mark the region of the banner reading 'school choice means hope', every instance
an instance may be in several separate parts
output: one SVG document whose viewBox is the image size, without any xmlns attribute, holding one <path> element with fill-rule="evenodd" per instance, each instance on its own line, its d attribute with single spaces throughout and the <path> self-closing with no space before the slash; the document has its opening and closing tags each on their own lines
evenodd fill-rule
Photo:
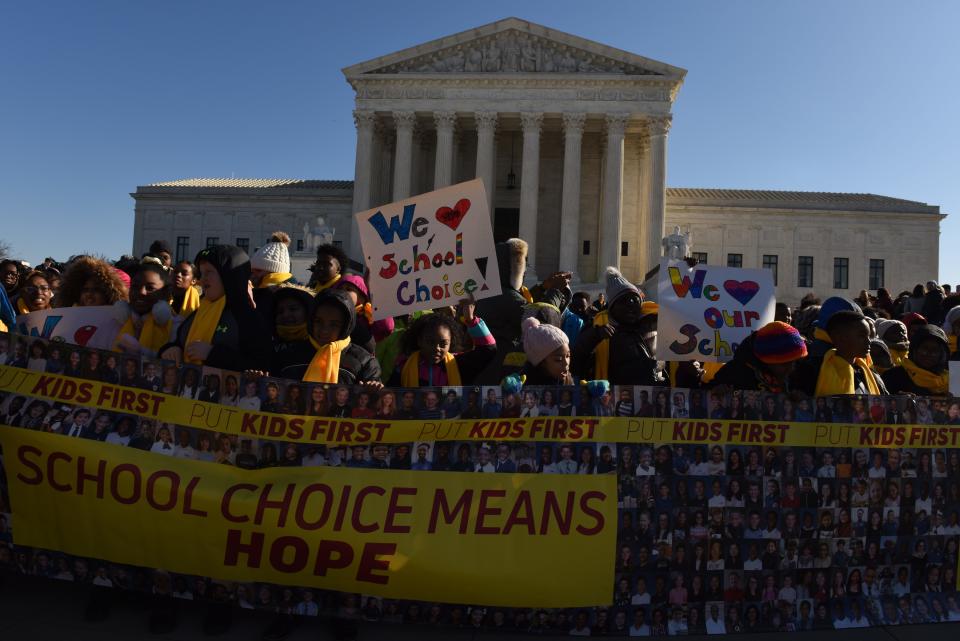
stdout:
<svg viewBox="0 0 960 641">
<path fill-rule="evenodd" d="M 501 288 L 488 204 L 482 180 L 476 179 L 355 214 L 368 270 L 374 318 L 379 319 L 456 304 L 460 299 L 472 297 L 479 299 L 501 294 Z"/>
<path fill-rule="evenodd" d="M 745 269 L 700 265 L 691 268 L 687 263 L 663 258 L 660 264 L 658 287 L 659 316 L 658 321 L 657 359 L 668 361 L 691 361 L 725 362 L 731 360 L 735 349 L 750 333 L 773 321 L 775 308 L 775 291 L 771 271 L 766 269 Z"/>
<path fill-rule="evenodd" d="M 546 416 L 529 418 L 412 420 L 341 418 L 289 415 L 253 411 L 144 390 L 60 375 L 38 373 L 0 365 L 0 391 L 111 412 L 134 414 L 167 423 L 247 437 L 325 445 L 386 443 L 391 444 L 424 441 L 534 441 L 652 443 L 789 446 L 804 447 L 859 447 L 882 448 L 919 447 L 960 447 L 960 425 L 897 425 L 782 421 L 648 418 L 644 417 Z"/>
<path fill-rule="evenodd" d="M 607 603 L 613 576 L 610 554 L 616 539 L 617 486 L 615 476 L 425 473 L 405 471 L 335 468 L 271 468 L 254 471 L 162 456 L 96 442 L 2 426 L 0 432 L 12 504 L 16 506 L 16 543 L 112 561 L 228 580 L 310 586 L 389 597 L 508 606 L 543 607 L 589 606 Z"/>
</svg>

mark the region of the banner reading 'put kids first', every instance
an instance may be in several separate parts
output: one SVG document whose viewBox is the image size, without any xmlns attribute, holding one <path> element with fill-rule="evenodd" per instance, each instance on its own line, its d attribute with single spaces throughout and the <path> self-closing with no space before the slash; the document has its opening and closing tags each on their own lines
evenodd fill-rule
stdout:
<svg viewBox="0 0 960 641">
<path fill-rule="evenodd" d="M 374 318 L 379 319 L 456 304 L 461 299 L 471 297 L 478 299 L 499 295 L 501 290 L 489 209 L 482 180 L 476 179 L 355 214 L 368 270 Z"/>
<path fill-rule="evenodd" d="M 749 335 L 774 319 L 775 303 L 775 290 L 771 271 L 766 269 L 746 269 L 700 265 L 691 268 L 685 261 L 676 261 L 663 258 L 660 265 L 658 288 L 659 313 L 658 318 L 657 359 L 668 361 L 726 362 L 732 359 L 734 350 Z"/>
</svg>

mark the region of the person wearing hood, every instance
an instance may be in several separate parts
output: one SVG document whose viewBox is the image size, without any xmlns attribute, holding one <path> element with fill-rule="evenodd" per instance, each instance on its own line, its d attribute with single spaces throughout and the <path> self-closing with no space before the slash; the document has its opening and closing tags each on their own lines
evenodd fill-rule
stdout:
<svg viewBox="0 0 960 641">
<path fill-rule="evenodd" d="M 272 324 L 274 314 L 273 305 L 273 295 L 279 285 L 292 281 L 289 253 L 288 247 L 290 243 L 290 236 L 282 231 L 275 231 L 271 235 L 267 243 L 256 250 L 250 258 L 251 274 L 250 280 L 253 285 L 253 300 L 257 310 L 267 326 Z"/>
<path fill-rule="evenodd" d="M 573 371 L 582 379 L 602 379 L 618 385 L 654 385 L 663 383 L 654 354 L 656 350 L 656 312 L 644 313 L 642 296 L 637 287 L 624 278 L 614 266 L 606 269 L 606 298 L 608 302 L 607 312 L 598 314 L 593 326 L 582 331 L 573 349 Z"/>
<path fill-rule="evenodd" d="M 560 326 L 571 344 L 575 344 L 580 332 L 592 322 L 592 316 L 589 311 L 590 309 L 590 295 L 586 292 L 577 292 L 572 297 L 568 306 L 561 315 Z"/>
<path fill-rule="evenodd" d="M 409 326 L 404 335 L 403 361 L 398 360 L 391 380 L 393 384 L 406 388 L 467 385 L 475 383 L 477 377 L 497 355 L 497 346 L 494 338 L 481 318 L 476 315 L 474 301 L 465 299 L 460 302 L 454 315 L 437 312 L 421 316 Z M 466 350 L 468 337 L 473 349 Z"/>
<path fill-rule="evenodd" d="M 307 316 L 308 341 L 313 349 L 312 353 L 306 354 L 298 350 L 296 353 L 303 356 L 300 363 L 288 365 L 279 372 L 279 376 L 306 382 L 351 385 L 359 384 L 381 386 L 381 371 L 378 361 L 369 351 L 351 341 L 350 337 L 356 326 L 356 305 L 347 293 L 337 289 L 327 289 L 318 294 L 313 300 Z"/>
<path fill-rule="evenodd" d="M 944 318 L 942 307 L 945 296 L 944 292 L 937 282 L 932 280 L 927 282 L 923 305 L 920 312 L 927 320 L 931 325 L 939 325 L 943 322 Z"/>
<path fill-rule="evenodd" d="M 524 307 L 530 303 L 547 303 L 561 311 L 565 310 L 572 294 L 568 288 L 569 274 L 558 273 L 545 280 L 541 285 L 534 287 L 533 293 L 523 285 L 528 251 L 528 244 L 520 238 L 512 238 L 495 246 L 502 294 L 477 301 L 477 314 L 488 322 L 488 327 L 497 344 L 497 356 L 476 381 L 495 385 L 501 378 L 501 367 L 507 354 L 522 351 L 521 342 L 522 337 L 521 326 L 524 316 Z"/>
<path fill-rule="evenodd" d="M 347 273 L 341 274 L 331 288 L 345 292 L 354 303 L 356 318 L 356 324 L 351 336 L 351 342 L 368 350 L 371 354 L 375 354 L 376 344 L 382 341 L 394 331 L 395 325 L 393 318 L 373 320 L 373 310 L 366 281 L 360 274 Z"/>
<path fill-rule="evenodd" d="M 899 366 L 904 358 L 906 358 L 909 350 L 909 342 L 907 326 L 901 321 L 886 319 L 878 319 L 875 324 L 877 337 L 886 344 L 891 357 L 891 361 L 894 367 Z"/>
<path fill-rule="evenodd" d="M 195 263 L 200 273 L 200 279 L 204 294 L 199 307 L 180 325 L 172 342 L 160 350 L 161 358 L 239 371 L 269 369 L 273 355 L 269 330 L 254 307 L 250 291 L 250 279 L 251 269 L 249 257 L 242 249 L 229 245 L 217 245 L 203 249 L 198 253 Z"/>
<path fill-rule="evenodd" d="M 827 330 L 827 326 L 831 318 L 837 313 L 843 311 L 850 311 L 862 316 L 862 311 L 857 304 L 843 297 L 831 297 L 822 302 L 814 324 L 813 339 L 808 345 L 808 357 L 798 362 L 795 374 L 791 382 L 800 391 L 809 396 L 813 396 L 822 363 L 825 355 L 835 347 Z"/>
<path fill-rule="evenodd" d="M 958 347 L 958 336 L 960 336 L 960 306 L 949 309 L 946 313 L 942 328 L 947 336 L 950 355 L 950 360 L 955 361 L 960 360 L 960 347 Z"/>
<path fill-rule="evenodd" d="M 916 328 L 910 340 L 910 347 L 908 357 L 902 361 L 900 365 L 883 374 L 883 380 L 891 394 L 909 393 L 921 396 L 943 396 L 949 394 L 949 343 L 945 332 L 939 327 L 932 325 L 923 325 Z"/>
<path fill-rule="evenodd" d="M 711 381 L 715 385 L 726 385 L 738 390 L 755 390 L 776 393 L 789 392 L 789 378 L 797 363 L 807 356 L 807 345 L 799 331 L 784 322 L 774 321 L 766 325 L 746 338 L 735 352 L 734 359 L 723 365 Z"/>
<path fill-rule="evenodd" d="M 308 327 L 308 316 L 313 303 L 314 294 L 312 290 L 294 285 L 283 285 L 278 287 L 273 297 L 273 316 L 271 325 L 273 329 L 273 340 L 275 357 L 273 367 L 268 371 L 282 373 L 288 367 L 310 362 L 316 349 L 311 345 Z"/>
</svg>

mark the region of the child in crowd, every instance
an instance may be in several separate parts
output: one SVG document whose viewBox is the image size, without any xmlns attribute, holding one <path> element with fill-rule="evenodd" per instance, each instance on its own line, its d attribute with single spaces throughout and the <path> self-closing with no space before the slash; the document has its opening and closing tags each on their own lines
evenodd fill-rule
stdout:
<svg viewBox="0 0 960 641">
<path fill-rule="evenodd" d="M 807 348 L 804 339 L 796 329 L 783 322 L 775 321 L 766 325 L 743 341 L 738 348 L 733 359 L 724 365 L 714 377 L 712 383 L 716 385 L 727 385 L 738 390 L 759 390 L 771 392 L 789 392 L 789 378 L 793 371 L 796 363 L 807 356 Z"/>
<path fill-rule="evenodd" d="M 342 274 L 332 288 L 344 291 L 353 301 L 357 318 L 356 325 L 351 335 L 352 342 L 366 349 L 372 354 L 375 350 L 376 344 L 386 338 L 394 329 L 394 320 L 390 318 L 374 321 L 372 307 L 366 282 L 361 275 L 354 274 Z"/>
<path fill-rule="evenodd" d="M 172 295 L 171 305 L 174 313 L 184 319 L 200 306 L 200 291 L 198 285 L 198 275 L 195 266 L 187 260 L 178 262 L 173 270 Z"/>
<path fill-rule="evenodd" d="M 344 385 L 363 384 L 376 387 L 382 387 L 380 365 L 370 352 L 351 342 L 350 336 L 356 323 L 356 308 L 350 297 L 343 291 L 327 289 L 316 296 L 307 317 L 309 340 L 314 350 L 309 361 L 285 367 L 282 373 L 284 377 L 295 378 L 306 382 L 339 384 Z"/>
<path fill-rule="evenodd" d="M 173 342 L 159 351 L 162 358 L 238 371 L 259 370 L 271 362 L 273 353 L 269 331 L 253 307 L 250 292 L 250 263 L 247 254 L 237 246 L 217 245 L 202 250 L 195 261 L 200 273 L 204 294 L 199 308 L 188 317 L 179 328 Z"/>
<path fill-rule="evenodd" d="M 924 325 L 916 328 L 910 340 L 910 347 L 908 357 L 902 360 L 899 366 L 889 370 L 883 374 L 883 380 L 890 394 L 908 393 L 923 396 L 943 396 L 949 393 L 949 380 L 948 363 L 950 355 L 948 338 L 942 328 L 932 325 Z"/>
<path fill-rule="evenodd" d="M 57 300 L 57 307 L 88 306 L 98 306 L 111 305 L 119 301 L 126 301 L 128 297 L 128 288 L 121 277 L 119 271 L 105 261 L 91 257 L 80 257 L 72 262 L 64 275 L 63 282 Z"/>
<path fill-rule="evenodd" d="M 114 344 L 114 350 L 151 357 L 155 357 L 161 347 L 169 342 L 173 323 L 173 313 L 168 301 L 170 288 L 167 282 L 167 272 L 160 263 L 145 259 L 133 275 L 129 294 L 130 302 L 119 301 L 114 305 L 121 327 Z"/>
<path fill-rule="evenodd" d="M 297 367 L 310 361 L 316 351 L 311 343 L 308 328 L 308 315 L 313 303 L 313 291 L 294 285 L 285 285 L 276 289 L 273 298 L 273 316 L 272 320 L 275 356 L 269 372 L 284 378 L 292 378 L 285 373 L 288 367 Z"/>
<path fill-rule="evenodd" d="M 636 286 L 626 280 L 616 268 L 608 267 L 606 273 L 606 297 L 609 306 L 607 315 L 598 314 L 593 326 L 582 331 L 573 349 L 573 371 L 582 379 L 605 379 L 615 384 L 654 385 L 663 382 L 654 356 L 656 328 L 655 314 L 644 314 L 642 308 L 642 296 Z"/>
<path fill-rule="evenodd" d="M 334 285 L 341 279 L 342 274 L 349 264 L 349 259 L 340 248 L 333 245 L 326 244 L 317 247 L 317 259 L 311 268 L 312 276 L 309 284 L 318 294 Z"/>
<path fill-rule="evenodd" d="M 551 385 L 568 386 L 574 384 L 570 369 L 571 356 L 567 334 L 553 325 L 541 323 L 538 319 L 532 317 L 525 320 L 523 324 L 523 344 L 527 362 L 523 369 L 524 381 L 526 385 Z"/>
<path fill-rule="evenodd" d="M 461 300 L 456 311 L 456 318 L 442 312 L 423 315 L 408 328 L 404 336 L 404 354 L 398 361 L 391 382 L 402 387 L 439 386 L 455 386 L 472 383 L 480 373 L 495 358 L 497 351 L 496 343 L 483 320 L 475 315 L 475 304 L 469 300 Z M 474 349 L 466 351 L 466 334 L 470 337 Z"/>
<path fill-rule="evenodd" d="M 877 395 L 886 393 L 882 380 L 876 376 L 866 361 L 870 348 L 870 327 L 863 314 L 850 310 L 843 310 L 832 314 L 825 328 L 831 343 L 834 347 L 825 353 L 815 383 L 815 396 L 825 396 L 863 394 Z"/>
</svg>

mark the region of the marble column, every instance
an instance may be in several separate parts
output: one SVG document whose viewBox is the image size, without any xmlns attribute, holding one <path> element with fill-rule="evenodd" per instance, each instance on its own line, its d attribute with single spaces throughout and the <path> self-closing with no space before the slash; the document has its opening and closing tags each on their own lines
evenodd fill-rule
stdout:
<svg viewBox="0 0 960 641">
<path fill-rule="evenodd" d="M 454 130 L 456 122 L 456 111 L 438 111 L 433 113 L 436 130 L 436 142 L 434 172 L 434 190 L 448 186 L 453 183 L 454 153 Z"/>
<path fill-rule="evenodd" d="M 540 153 L 540 136 L 543 117 L 543 112 L 520 112 L 523 135 L 523 142 L 519 224 L 519 237 L 528 243 L 528 263 L 526 280 L 536 281 L 537 237 Z"/>
<path fill-rule="evenodd" d="M 649 147 L 647 154 L 648 188 L 647 193 L 647 218 L 645 225 L 647 232 L 647 243 L 648 269 L 652 269 L 659 261 L 662 254 L 662 241 L 664 234 L 666 177 L 666 139 L 671 123 L 670 116 L 648 118 Z"/>
<path fill-rule="evenodd" d="M 394 165 L 393 201 L 403 200 L 411 195 L 411 188 L 413 161 L 413 130 L 416 120 L 416 114 L 411 111 L 395 111 L 393 117 L 396 127 L 396 147 Z"/>
<path fill-rule="evenodd" d="M 630 114 L 608 114 L 605 119 L 606 125 L 606 144 L 603 187 L 603 208 L 601 214 L 599 264 L 599 277 L 602 282 L 605 269 L 609 266 L 620 267 L 621 221 L 625 130 Z"/>
<path fill-rule="evenodd" d="M 560 242 L 558 268 L 561 271 L 572 271 L 575 279 L 579 280 L 578 260 L 579 256 L 580 194 L 581 172 L 581 154 L 582 136 L 586 118 L 585 113 L 569 113 L 563 115 L 564 155 L 561 217 L 560 222 Z"/>
<path fill-rule="evenodd" d="M 357 135 L 355 162 L 353 204 L 352 208 L 354 213 L 365 211 L 371 207 L 372 166 L 372 157 L 376 117 L 374 112 L 370 110 L 356 110 L 353 112 Z M 356 220 L 352 218 L 349 245 L 349 258 L 363 263 L 362 250 Z"/>
<path fill-rule="evenodd" d="M 487 196 L 490 216 L 492 221 L 494 214 L 493 204 L 496 185 L 494 170 L 495 160 L 495 132 L 498 114 L 489 110 L 475 113 L 477 136 L 476 176 L 482 179 Z"/>
</svg>

